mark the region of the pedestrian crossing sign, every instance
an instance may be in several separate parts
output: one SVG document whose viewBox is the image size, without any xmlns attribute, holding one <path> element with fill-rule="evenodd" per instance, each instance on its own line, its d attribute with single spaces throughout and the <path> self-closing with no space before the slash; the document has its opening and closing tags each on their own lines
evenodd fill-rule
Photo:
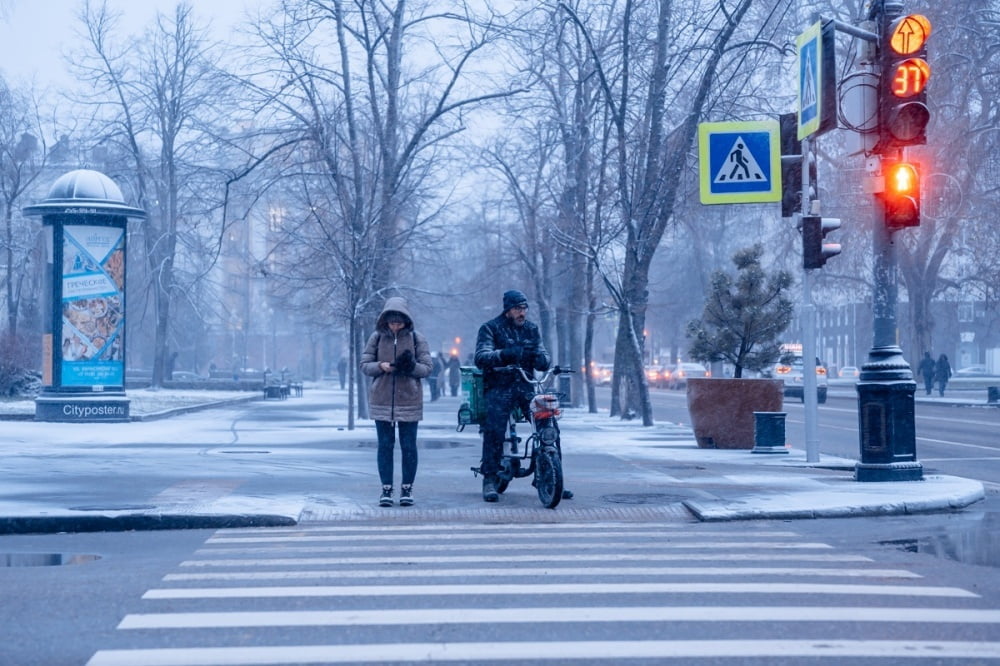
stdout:
<svg viewBox="0 0 1000 666">
<path fill-rule="evenodd" d="M 745 122 L 703 123 L 699 124 L 699 155 L 700 199 L 702 204 L 719 204 L 777 202 L 781 200 L 780 157 L 780 131 L 778 120 Z"/>
<path fill-rule="evenodd" d="M 797 37 L 798 63 L 798 110 L 797 137 L 800 140 L 820 130 L 822 101 L 821 96 L 824 89 L 822 83 L 823 71 L 820 64 L 823 59 L 821 33 L 821 23 L 817 22 Z"/>
</svg>

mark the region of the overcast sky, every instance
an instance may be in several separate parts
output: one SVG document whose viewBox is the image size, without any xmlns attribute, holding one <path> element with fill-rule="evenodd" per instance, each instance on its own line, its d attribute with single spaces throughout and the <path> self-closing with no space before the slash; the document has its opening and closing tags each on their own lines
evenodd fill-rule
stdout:
<svg viewBox="0 0 1000 666">
<path fill-rule="evenodd" d="M 34 76 L 41 87 L 66 81 L 66 66 L 62 55 L 79 29 L 76 17 L 84 0 L 0 0 L 0 70 L 8 79 L 27 80 Z M 191 0 L 197 18 L 210 20 L 220 39 L 225 38 L 231 26 L 241 20 L 244 7 L 258 5 L 263 0 Z M 151 21 L 157 10 L 171 13 L 178 0 L 108 0 L 110 6 L 123 12 L 122 27 L 130 33 L 138 33 Z"/>
</svg>

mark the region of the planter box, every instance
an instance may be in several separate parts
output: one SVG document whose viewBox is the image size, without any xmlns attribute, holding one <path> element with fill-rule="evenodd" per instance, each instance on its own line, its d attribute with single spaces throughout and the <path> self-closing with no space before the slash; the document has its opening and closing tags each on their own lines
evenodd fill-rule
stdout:
<svg viewBox="0 0 1000 666">
<path fill-rule="evenodd" d="M 755 412 L 781 412 L 783 408 L 783 380 L 768 379 L 689 378 L 687 384 L 687 399 L 689 414 L 697 443 L 700 448 L 734 449 L 752 449 L 754 445 Z"/>
</svg>

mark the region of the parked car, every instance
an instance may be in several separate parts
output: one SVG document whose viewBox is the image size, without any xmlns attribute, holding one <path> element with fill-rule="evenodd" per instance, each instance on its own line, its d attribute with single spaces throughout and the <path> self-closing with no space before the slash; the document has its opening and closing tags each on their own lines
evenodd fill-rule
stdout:
<svg viewBox="0 0 1000 666">
<path fill-rule="evenodd" d="M 839 370 L 839 374 L 840 378 L 845 378 L 852 379 L 860 377 L 860 369 L 855 366 L 845 366 Z"/>
<path fill-rule="evenodd" d="M 678 363 L 670 369 L 670 374 L 667 384 L 670 389 L 678 389 L 686 387 L 686 382 L 688 378 L 697 378 L 710 377 L 711 373 L 702 364 L 688 362 L 686 363 Z"/>
<path fill-rule="evenodd" d="M 596 385 L 608 385 L 611 383 L 613 374 L 613 366 L 610 364 L 593 364 L 593 380 Z"/>
<path fill-rule="evenodd" d="M 957 377 L 973 377 L 990 376 L 991 374 L 988 370 L 987 366 L 983 364 L 974 364 L 958 370 L 953 375 Z"/>
<path fill-rule="evenodd" d="M 779 363 L 772 367 L 765 375 L 776 379 L 780 379 L 784 382 L 783 392 L 786 397 L 797 397 L 804 403 L 803 377 L 803 370 L 804 364 L 801 356 L 794 356 L 790 364 Z M 826 367 L 817 358 L 816 367 L 817 401 L 821 404 L 826 403 L 828 387 L 828 380 Z"/>
<path fill-rule="evenodd" d="M 184 382 L 191 381 L 204 381 L 206 378 L 194 372 L 186 371 L 174 371 L 172 374 L 171 381 L 180 381 Z"/>
</svg>

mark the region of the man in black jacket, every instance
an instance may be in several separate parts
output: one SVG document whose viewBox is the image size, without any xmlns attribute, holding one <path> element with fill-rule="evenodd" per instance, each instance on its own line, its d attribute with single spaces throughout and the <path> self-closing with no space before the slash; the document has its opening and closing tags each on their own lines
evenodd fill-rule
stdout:
<svg viewBox="0 0 1000 666">
<path fill-rule="evenodd" d="M 486 404 L 481 470 L 483 477 L 483 500 L 495 503 L 499 498 L 497 487 L 497 473 L 500 468 L 508 416 L 515 405 L 520 405 L 525 414 L 534 389 L 516 370 L 508 366 L 520 366 L 529 377 L 534 370 L 543 371 L 548 369 L 551 361 L 542 341 L 537 325 L 527 320 L 528 300 L 521 291 L 511 290 L 503 294 L 503 310 L 501 314 L 482 325 L 478 333 L 475 355 L 475 365 L 483 371 L 484 397 Z M 566 491 L 563 496 L 569 498 L 573 494 Z"/>
</svg>

